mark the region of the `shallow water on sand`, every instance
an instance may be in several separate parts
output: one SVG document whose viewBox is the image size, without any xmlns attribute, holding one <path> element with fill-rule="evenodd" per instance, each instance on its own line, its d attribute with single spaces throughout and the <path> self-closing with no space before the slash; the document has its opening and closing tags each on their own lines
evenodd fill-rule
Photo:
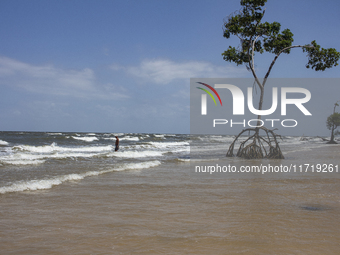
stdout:
<svg viewBox="0 0 340 255">
<path fill-rule="evenodd" d="M 0 196 L 0 254 L 245 254 L 340 254 L 339 238 L 340 220 L 340 196 L 339 173 L 255 173 L 195 173 L 195 165 L 224 164 L 231 163 L 236 166 L 263 164 L 284 165 L 309 163 L 314 164 L 325 162 L 339 164 L 340 146 L 325 146 L 315 149 L 298 151 L 286 156 L 285 160 L 272 161 L 264 160 L 249 161 L 221 158 L 211 161 L 201 161 L 193 162 L 172 160 L 148 169 L 132 169 L 124 171 L 113 171 L 76 180 L 71 180 L 44 190 L 5 193 Z"/>
<path fill-rule="evenodd" d="M 338 254 L 340 250 L 339 244 L 340 214 L 340 188 L 338 175 L 294 174 L 270 174 L 201 175 L 192 172 L 192 167 L 187 163 L 172 163 L 165 168 L 161 166 L 145 171 L 114 172 L 85 179 L 79 182 L 69 182 L 49 190 L 6 194 L 1 196 L 1 254 L 184 254 L 188 253 L 201 254 Z M 314 150 L 315 157 L 320 154 Z"/>
</svg>

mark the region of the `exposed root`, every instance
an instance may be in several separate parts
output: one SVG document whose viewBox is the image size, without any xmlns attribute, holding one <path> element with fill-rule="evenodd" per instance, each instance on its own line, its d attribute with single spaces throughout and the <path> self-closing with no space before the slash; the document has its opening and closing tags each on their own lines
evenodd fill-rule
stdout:
<svg viewBox="0 0 340 255">
<path fill-rule="evenodd" d="M 274 132 L 274 130 L 270 130 L 264 127 L 257 128 L 251 128 L 243 130 L 239 133 L 230 146 L 226 156 L 230 157 L 234 156 L 234 147 L 236 142 L 244 133 L 249 132 L 249 137 L 245 141 L 241 142 L 240 146 L 237 152 L 236 156 L 248 159 L 258 159 L 262 158 L 275 159 L 283 159 L 284 157 L 281 151 L 277 139 L 282 137 Z M 265 136 L 261 136 L 260 133 L 261 130 L 265 132 Z M 251 131 L 254 134 L 250 135 Z"/>
</svg>

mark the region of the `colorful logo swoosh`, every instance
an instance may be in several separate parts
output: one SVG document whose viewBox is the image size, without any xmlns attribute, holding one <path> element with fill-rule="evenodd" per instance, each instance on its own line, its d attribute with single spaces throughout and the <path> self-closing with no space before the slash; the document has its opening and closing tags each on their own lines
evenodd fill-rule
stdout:
<svg viewBox="0 0 340 255">
<path fill-rule="evenodd" d="M 218 98 L 221 105 L 222 107 L 222 102 L 220 97 L 216 90 L 211 86 L 207 84 L 200 82 L 196 82 L 207 87 L 213 91 L 214 93 Z M 206 93 L 210 95 L 213 100 L 215 104 L 216 105 L 217 105 L 216 101 L 214 97 L 208 90 L 198 87 L 197 88 L 202 90 L 206 92 Z"/>
</svg>

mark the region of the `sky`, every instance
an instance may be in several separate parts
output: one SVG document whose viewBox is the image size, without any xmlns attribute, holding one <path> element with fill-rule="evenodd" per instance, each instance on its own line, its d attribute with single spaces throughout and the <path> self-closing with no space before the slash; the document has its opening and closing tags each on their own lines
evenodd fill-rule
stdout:
<svg viewBox="0 0 340 255">
<path fill-rule="evenodd" d="M 237 38 L 224 39 L 222 28 L 224 18 L 240 8 L 240 0 L 36 0 L 0 0 L 0 131 L 100 132 L 147 133 L 190 133 L 190 78 L 251 78 L 245 67 L 223 61 L 221 54 L 229 45 L 238 46 Z M 340 4 L 339 0 L 268 0 L 264 21 L 281 23 L 282 29 L 289 28 L 294 34 L 294 44 L 307 44 L 314 40 L 323 47 L 340 49 L 339 17 Z M 307 60 L 301 49 L 294 49 L 291 54 L 280 56 L 271 73 L 271 78 L 340 78 L 340 66 L 319 73 L 305 68 Z M 325 135 L 329 133 L 325 124 L 327 116 L 331 114 L 335 102 L 340 99 L 340 88 L 320 86 L 320 92 L 330 91 L 323 100 L 324 104 L 322 108 L 325 118 L 321 120 L 311 135 Z M 256 56 L 256 69 L 260 77 L 264 74 L 274 56 L 269 54 Z M 311 98 L 319 96 L 317 88 Z"/>
</svg>

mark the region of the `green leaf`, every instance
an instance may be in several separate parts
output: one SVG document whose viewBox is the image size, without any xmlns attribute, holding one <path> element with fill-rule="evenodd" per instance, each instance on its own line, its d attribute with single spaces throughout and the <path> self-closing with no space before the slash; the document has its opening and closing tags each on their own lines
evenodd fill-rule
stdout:
<svg viewBox="0 0 340 255">
<path fill-rule="evenodd" d="M 331 130 L 332 130 L 333 126 L 336 128 L 340 126 L 340 113 L 336 112 L 335 113 L 330 115 L 327 119 L 326 124 L 328 129 Z"/>
<path fill-rule="evenodd" d="M 324 71 L 325 69 L 337 66 L 340 57 L 340 53 L 335 50 L 337 49 L 332 48 L 324 49 L 326 48 L 321 48 L 321 46 L 317 44 L 315 40 L 311 42 L 311 45 L 309 45 L 303 48 L 303 52 L 307 52 L 308 62 L 306 66 L 307 68 L 311 68 L 315 70 L 316 71 Z"/>
<path fill-rule="evenodd" d="M 257 52 L 261 54 L 265 52 L 271 53 L 277 56 L 282 53 L 289 54 L 294 40 L 293 37 L 293 33 L 288 29 L 281 30 L 281 24 L 278 22 L 262 22 L 264 14 L 263 8 L 268 0 L 242 0 L 240 1 L 242 8 L 241 10 L 228 17 L 224 24 L 223 31 L 223 35 L 227 40 L 232 36 L 237 36 L 240 40 L 240 44 L 238 48 L 229 46 L 228 50 L 222 53 L 223 59 L 226 61 L 232 62 L 237 65 L 246 64 L 249 68 L 253 57 Z M 306 65 L 307 68 L 311 68 L 317 71 L 324 71 L 325 69 L 337 66 L 340 57 L 340 53 L 333 48 L 326 49 L 322 48 L 314 41 L 309 45 L 301 46 L 299 45 L 295 47 L 303 47 L 303 51 L 307 52 L 308 62 Z M 271 64 L 268 75 L 272 66 Z"/>
</svg>

